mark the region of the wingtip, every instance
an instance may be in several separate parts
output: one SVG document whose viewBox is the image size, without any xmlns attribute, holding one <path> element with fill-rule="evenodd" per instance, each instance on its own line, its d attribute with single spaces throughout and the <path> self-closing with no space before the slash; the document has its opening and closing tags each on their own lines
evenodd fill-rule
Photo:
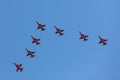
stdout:
<svg viewBox="0 0 120 80">
<path fill-rule="evenodd" d="M 14 65 L 17 65 L 15 64 L 17 63 L 13 62 Z"/>
<path fill-rule="evenodd" d="M 83 32 L 79 31 L 80 34 L 83 34 L 81 33 Z"/>
<path fill-rule="evenodd" d="M 27 50 L 28 52 L 28 48 L 24 48 Z"/>
<path fill-rule="evenodd" d="M 57 28 L 56 24 L 54 27 Z"/>
<path fill-rule="evenodd" d="M 35 22 L 38 24 L 40 23 L 36 20 Z"/>
<path fill-rule="evenodd" d="M 99 38 L 102 38 L 100 37 L 102 36 L 98 35 Z"/>
<path fill-rule="evenodd" d="M 30 36 L 33 38 L 33 35 Z"/>
</svg>

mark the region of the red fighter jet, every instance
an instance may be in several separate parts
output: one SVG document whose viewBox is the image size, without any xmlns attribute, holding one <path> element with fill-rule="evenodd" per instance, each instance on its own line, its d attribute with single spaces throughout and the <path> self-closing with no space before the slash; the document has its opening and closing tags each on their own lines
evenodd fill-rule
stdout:
<svg viewBox="0 0 120 80">
<path fill-rule="evenodd" d="M 43 25 L 38 22 L 37 20 L 36 22 L 38 26 L 37 29 L 41 29 L 39 30 L 44 31 L 45 30 L 45 26 L 47 25 Z"/>
<path fill-rule="evenodd" d="M 64 34 L 63 31 L 65 30 L 60 29 L 56 26 L 55 25 L 56 30 L 55 34 L 63 35 Z"/>
<path fill-rule="evenodd" d="M 80 34 L 80 39 L 83 39 L 83 41 L 87 41 L 88 39 L 87 40 L 88 35 L 86 35 L 81 32 L 79 32 Z"/>
<path fill-rule="evenodd" d="M 27 54 L 26 56 L 34 57 L 35 56 L 34 53 L 36 52 L 31 51 L 26 48 Z"/>
<path fill-rule="evenodd" d="M 106 45 L 107 43 L 106 44 L 107 39 L 104 39 L 100 36 L 98 36 L 100 40 L 99 43 L 100 44 Z"/>
<path fill-rule="evenodd" d="M 21 71 L 19 72 L 23 71 L 22 64 L 16 64 L 15 62 L 13 63 L 16 67 L 16 72 L 19 71 Z"/>
<path fill-rule="evenodd" d="M 31 35 L 32 39 L 33 39 L 32 43 L 36 43 L 36 45 L 40 44 L 40 39 L 38 39 L 34 37 Z"/>
</svg>

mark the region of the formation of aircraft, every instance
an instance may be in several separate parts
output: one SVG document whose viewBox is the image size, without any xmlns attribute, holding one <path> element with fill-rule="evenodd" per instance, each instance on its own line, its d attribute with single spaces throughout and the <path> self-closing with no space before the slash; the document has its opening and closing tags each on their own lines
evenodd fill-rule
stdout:
<svg viewBox="0 0 120 80">
<path fill-rule="evenodd" d="M 23 71 L 23 69 L 22 64 L 16 64 L 14 61 L 13 63 L 16 67 L 16 72 L 21 71 L 19 72 Z M 80 36 L 80 39 L 84 40 L 82 41 L 87 41 L 88 39 L 88 35 L 86 35 L 81 32 L 79 32 Z M 30 56 L 31 58 L 35 56 L 35 52 L 33 51 L 31 51 L 27 48 L 26 47 L 27 55 L 25 56 Z M 31 35 L 32 41 L 32 43 L 36 43 L 34 44 L 39 45 L 40 43 L 40 39 L 36 38 L 35 37 Z M 56 30 L 55 34 L 63 35 L 64 33 L 63 34 L 64 30 L 62 29 L 60 29 L 56 26 L 54 26 Z M 100 40 L 99 43 L 99 44 L 106 45 L 107 43 L 107 41 L 106 43 L 107 39 L 105 39 L 100 36 L 98 36 Z M 37 20 L 36 22 L 38 26 L 37 29 L 40 29 L 41 31 L 45 30 L 45 26 L 47 25 L 44 25 L 40 24 Z"/>
<path fill-rule="evenodd" d="M 80 39 L 83 39 L 83 41 L 87 41 L 88 39 L 88 35 L 83 34 L 82 32 L 78 32 L 80 33 Z"/>
<path fill-rule="evenodd" d="M 47 25 L 43 25 L 41 24 L 37 21 L 36 22 L 38 27 L 36 28 L 39 29 L 42 31 L 46 30 L 45 29 L 45 26 Z"/>
<path fill-rule="evenodd" d="M 18 71 L 22 72 L 20 71 L 24 71 L 23 70 L 22 64 L 16 64 L 14 61 L 13 63 L 16 67 L 16 72 Z"/>
<path fill-rule="evenodd" d="M 26 48 L 27 54 L 26 56 L 34 57 L 36 55 L 34 53 L 36 52 L 31 51 Z"/>
<path fill-rule="evenodd" d="M 106 43 L 107 39 L 104 39 L 100 36 L 98 36 L 100 40 L 99 43 L 99 44 L 106 45 L 107 43 L 107 41 Z"/>
<path fill-rule="evenodd" d="M 55 34 L 63 35 L 64 34 L 63 31 L 65 30 L 61 29 L 60 29 L 56 26 L 55 25 L 56 30 Z"/>
<path fill-rule="evenodd" d="M 31 35 L 32 39 L 34 40 L 31 42 L 36 44 L 36 45 L 40 44 L 40 39 L 38 39 L 34 37 Z"/>
</svg>

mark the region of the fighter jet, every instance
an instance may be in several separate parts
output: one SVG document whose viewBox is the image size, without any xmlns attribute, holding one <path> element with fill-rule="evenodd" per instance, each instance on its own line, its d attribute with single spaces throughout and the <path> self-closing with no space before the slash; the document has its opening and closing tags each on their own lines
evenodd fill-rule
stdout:
<svg viewBox="0 0 120 80">
<path fill-rule="evenodd" d="M 63 31 L 65 30 L 60 29 L 56 26 L 55 25 L 56 30 L 55 34 L 63 35 L 64 34 Z"/>
<path fill-rule="evenodd" d="M 16 64 L 14 61 L 13 63 L 16 67 L 16 72 L 18 71 L 22 72 L 20 71 L 23 71 L 22 64 Z"/>
<path fill-rule="evenodd" d="M 40 39 L 38 39 L 34 37 L 31 35 L 32 39 L 33 39 L 32 43 L 36 43 L 36 45 L 40 44 Z"/>
<path fill-rule="evenodd" d="M 36 52 L 31 51 L 26 48 L 27 54 L 26 56 L 34 57 L 35 56 L 34 53 Z"/>
<path fill-rule="evenodd" d="M 46 30 L 45 29 L 45 26 L 47 25 L 43 25 L 41 24 L 37 21 L 36 22 L 38 27 L 36 28 L 39 29 L 42 31 Z"/>
<path fill-rule="evenodd" d="M 87 40 L 88 35 L 86 35 L 81 32 L 79 32 L 80 34 L 80 39 L 83 39 L 83 41 L 87 41 L 88 39 Z"/>
<path fill-rule="evenodd" d="M 100 36 L 98 36 L 100 40 L 99 43 L 99 44 L 106 45 L 107 43 L 105 42 L 109 40 L 105 39 L 104 39 Z"/>
</svg>

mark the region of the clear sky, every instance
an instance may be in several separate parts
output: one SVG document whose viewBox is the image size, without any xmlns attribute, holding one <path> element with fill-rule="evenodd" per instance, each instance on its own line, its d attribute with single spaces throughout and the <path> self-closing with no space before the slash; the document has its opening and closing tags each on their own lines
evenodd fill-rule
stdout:
<svg viewBox="0 0 120 80">
<path fill-rule="evenodd" d="M 0 43 L 0 55 L 1 53 L 0 60 L 0 79 L 3 80 L 120 80 L 120 0 L 0 0 L 0 38 L 1 36 Z M 24 68 L 23 72 L 16 72 L 16 69 L 12 62 L 22 63 Z M 41 44 L 37 46 L 31 43 L 32 41 L 30 35 L 34 35 L 36 37 L 41 39 Z M 56 35 L 54 25 L 60 26 L 58 27 L 65 30 L 63 36 Z M 46 30 L 44 31 L 37 30 L 37 24 L 34 22 L 37 20 L 42 24 L 46 24 Z M 88 41 L 84 42 L 78 38 L 81 36 L 79 35 L 79 31 L 89 35 Z M 104 46 L 99 44 L 98 45 L 99 40 L 98 35 L 101 35 L 103 38 L 108 39 L 108 44 Z M 25 48 L 29 48 L 31 50 L 36 52 L 34 58 L 27 57 Z"/>
</svg>

